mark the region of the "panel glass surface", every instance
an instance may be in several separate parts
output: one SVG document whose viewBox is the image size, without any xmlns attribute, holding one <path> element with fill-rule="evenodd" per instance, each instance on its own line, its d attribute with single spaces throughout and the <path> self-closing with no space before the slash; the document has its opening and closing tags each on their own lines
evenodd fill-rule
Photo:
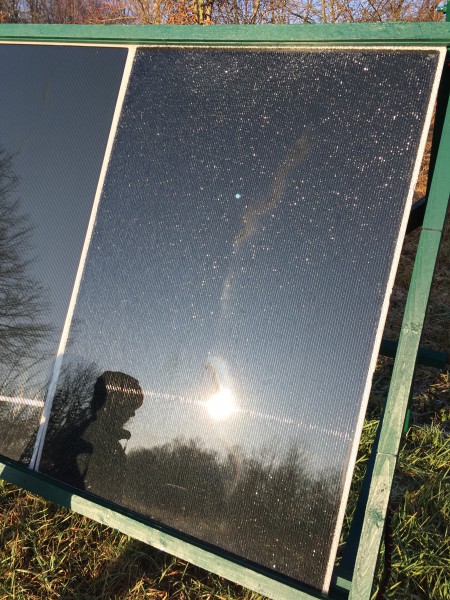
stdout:
<svg viewBox="0 0 450 600">
<path fill-rule="evenodd" d="M 350 454 L 353 447 L 381 312 L 438 60 L 437 52 L 376 50 L 296 51 L 152 48 L 137 51 L 75 309 L 70 345 L 65 353 L 40 469 L 72 484 L 209 543 L 320 589 L 324 588 Z"/>
<path fill-rule="evenodd" d="M 16 45 L 0 44 L 0 235 L 0 453 L 14 459 L 29 460 L 35 433 L 41 414 L 51 367 L 61 334 L 95 192 L 123 71 L 127 49 Z"/>
</svg>

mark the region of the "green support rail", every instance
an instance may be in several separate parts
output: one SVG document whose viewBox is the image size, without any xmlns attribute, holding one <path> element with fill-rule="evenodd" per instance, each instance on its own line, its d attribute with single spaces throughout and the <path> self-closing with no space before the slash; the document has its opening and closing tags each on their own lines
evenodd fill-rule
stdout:
<svg viewBox="0 0 450 600">
<path fill-rule="evenodd" d="M 112 44 L 179 45 L 216 46 L 341 46 L 345 45 L 372 46 L 390 45 L 401 46 L 448 46 L 450 37 L 450 23 L 440 22 L 419 22 L 415 23 L 355 23 L 304 25 L 216 25 L 209 27 L 198 25 L 73 25 L 32 25 L 0 24 L 0 40 L 18 42 L 22 41 L 46 42 L 64 44 L 71 43 Z"/>
</svg>

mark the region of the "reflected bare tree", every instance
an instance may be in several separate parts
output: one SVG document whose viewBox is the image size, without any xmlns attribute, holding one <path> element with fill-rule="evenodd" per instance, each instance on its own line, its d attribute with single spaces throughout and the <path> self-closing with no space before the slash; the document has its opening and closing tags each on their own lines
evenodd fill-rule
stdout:
<svg viewBox="0 0 450 600">
<path fill-rule="evenodd" d="M 87 364 L 81 362 L 73 364 L 65 365 L 62 369 L 59 378 L 57 390 L 53 400 L 52 409 L 47 435 L 47 439 L 51 440 L 53 436 L 61 434 L 65 435 L 67 431 L 75 427 L 77 428 L 93 418 L 93 413 L 91 404 L 96 380 L 100 375 L 100 371 L 95 363 Z"/>
<path fill-rule="evenodd" d="M 16 195 L 19 180 L 12 169 L 12 157 L 0 148 L 0 398 L 0 452 L 12 458 L 19 458 L 26 444 L 34 434 L 39 416 L 39 411 L 36 407 L 7 400 L 15 397 L 32 399 L 37 396 L 44 397 L 45 378 L 39 376 L 44 361 L 48 360 L 50 353 L 49 342 L 51 338 L 51 327 L 45 322 L 48 306 L 45 300 L 45 289 L 31 275 L 31 253 L 33 229 L 28 219 L 21 209 L 19 200 Z"/>
<path fill-rule="evenodd" d="M 292 446 L 279 457 L 273 452 L 260 452 L 257 457 L 248 455 L 237 448 L 224 457 L 202 446 L 199 441 L 178 439 L 171 443 L 130 453 L 127 466 L 127 494 L 123 504 L 139 513 L 263 565 L 297 578 L 300 573 L 305 573 L 309 582 L 313 582 L 326 566 L 335 517 L 333 495 L 339 493 L 339 478 L 335 472 L 322 470 L 314 473 L 307 468 L 305 457 L 297 446 Z M 316 584 L 319 588 L 322 582 L 317 579 Z"/>
<path fill-rule="evenodd" d="M 88 364 L 79 363 L 66 366 L 61 371 L 55 396 L 53 400 L 51 413 L 45 439 L 45 443 L 39 470 L 48 473 L 79 488 L 84 490 L 84 475 L 78 467 L 77 458 L 79 454 L 92 454 L 92 446 L 83 439 L 84 432 L 95 417 L 91 405 L 95 384 L 100 372 L 94 363 Z"/>
<path fill-rule="evenodd" d="M 19 201 L 15 196 L 18 180 L 13 171 L 10 156 L 0 149 L 0 357 L 1 375 L 0 386 L 2 390 L 7 390 L 19 377 L 23 384 L 32 377 L 35 368 L 45 357 L 42 350 L 43 342 L 47 341 L 51 330 L 45 319 L 48 306 L 45 300 L 45 289 L 30 274 L 32 228 L 25 214 L 21 211 Z"/>
</svg>

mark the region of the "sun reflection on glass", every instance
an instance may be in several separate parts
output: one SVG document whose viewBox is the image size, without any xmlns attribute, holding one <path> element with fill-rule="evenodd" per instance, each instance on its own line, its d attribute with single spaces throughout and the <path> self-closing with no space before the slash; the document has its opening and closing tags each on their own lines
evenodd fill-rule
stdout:
<svg viewBox="0 0 450 600">
<path fill-rule="evenodd" d="M 237 409 L 236 403 L 232 391 L 222 386 L 219 391 L 207 400 L 206 405 L 209 415 L 215 420 L 222 420 L 231 416 Z"/>
</svg>

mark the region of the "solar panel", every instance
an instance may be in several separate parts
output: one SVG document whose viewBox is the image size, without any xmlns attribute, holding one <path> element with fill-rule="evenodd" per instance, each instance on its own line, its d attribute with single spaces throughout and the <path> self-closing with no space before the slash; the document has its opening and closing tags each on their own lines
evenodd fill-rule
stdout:
<svg viewBox="0 0 450 600">
<path fill-rule="evenodd" d="M 45 407 L 50 421 L 42 427 L 33 460 L 42 472 L 222 550 L 321 590 L 328 591 L 369 388 L 418 165 L 443 53 L 434 49 L 289 49 L 129 48 L 124 80 L 90 222 L 82 258 Z M 123 68 L 123 51 L 115 50 L 113 97 Z"/>
<path fill-rule="evenodd" d="M 0 304 L 2 308 L 0 322 L 0 453 L 14 459 L 29 460 L 52 366 L 65 318 L 113 115 L 127 52 L 126 49 L 0 44 L 0 109 L 3 116 L 0 131 L 0 229 L 2 243 L 0 247 Z"/>
</svg>

